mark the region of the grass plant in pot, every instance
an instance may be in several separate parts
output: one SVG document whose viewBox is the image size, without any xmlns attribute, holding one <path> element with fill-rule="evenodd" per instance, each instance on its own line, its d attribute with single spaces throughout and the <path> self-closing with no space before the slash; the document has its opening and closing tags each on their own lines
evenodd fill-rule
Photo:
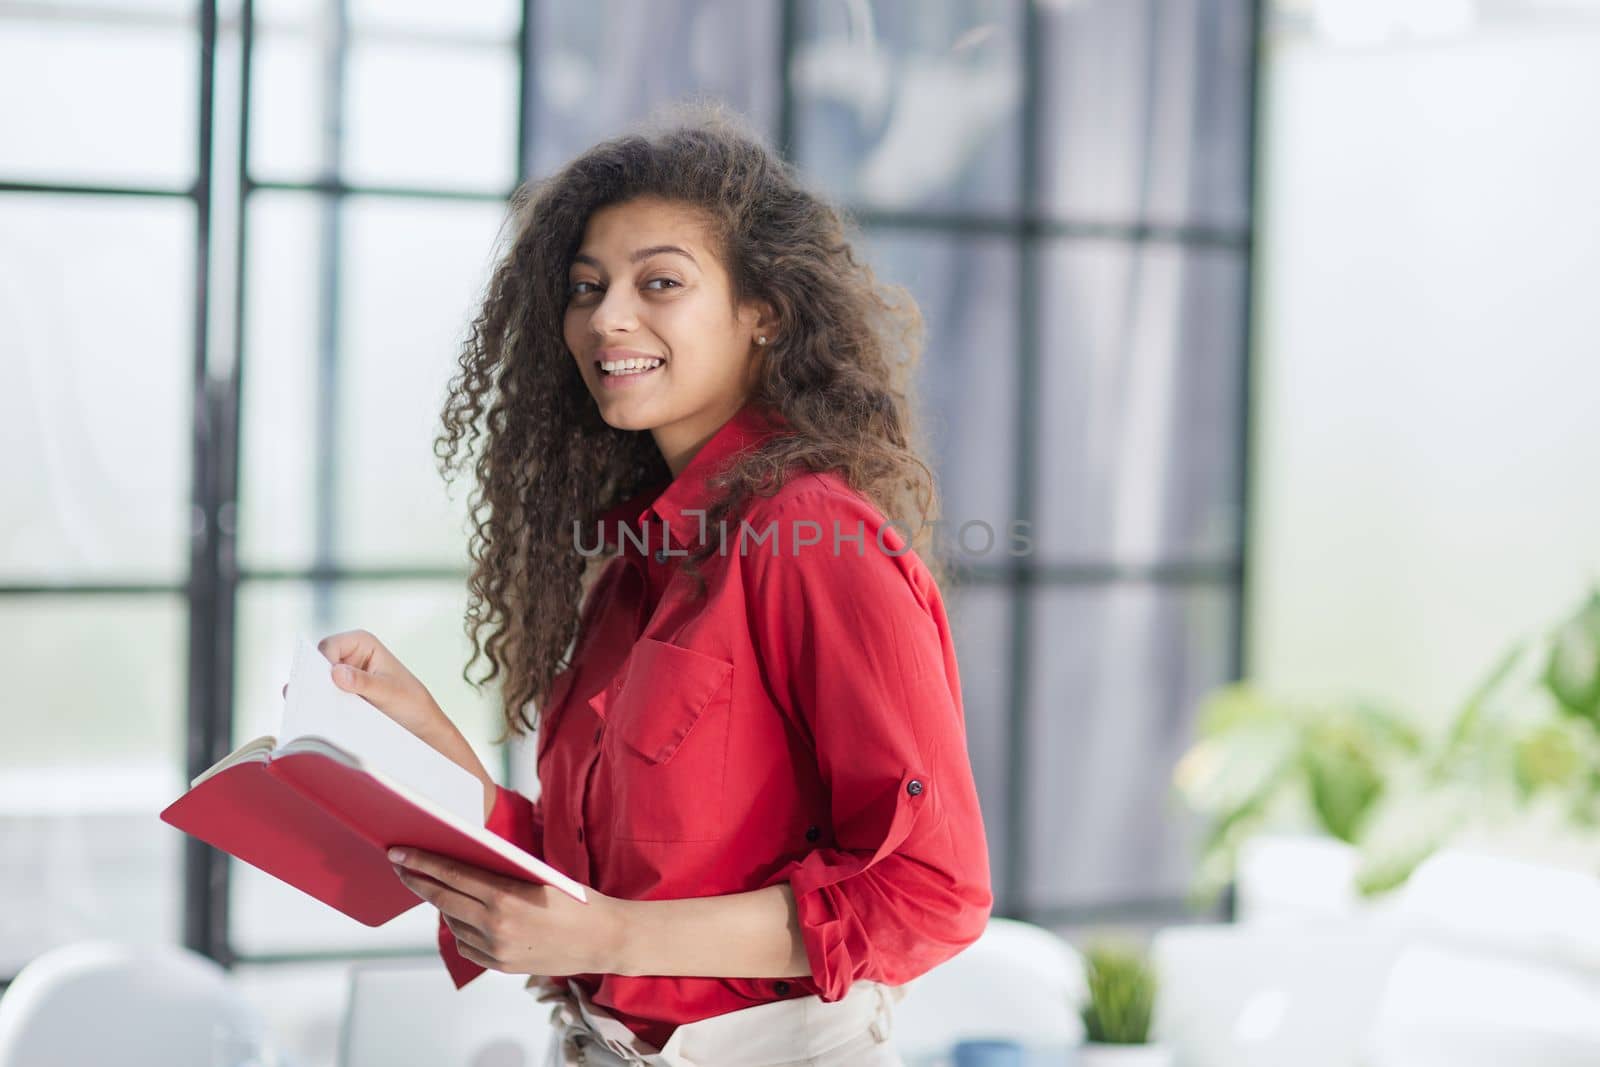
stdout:
<svg viewBox="0 0 1600 1067">
<path fill-rule="evenodd" d="M 1172 1067 L 1175 1057 L 1170 1046 L 1151 1042 L 1150 1028 L 1157 989 L 1155 972 L 1144 954 L 1130 947 L 1102 943 L 1089 946 L 1084 953 L 1087 997 L 1079 1009 L 1085 1028 L 1086 1043 L 1077 1050 L 1076 1067 Z"/>
</svg>

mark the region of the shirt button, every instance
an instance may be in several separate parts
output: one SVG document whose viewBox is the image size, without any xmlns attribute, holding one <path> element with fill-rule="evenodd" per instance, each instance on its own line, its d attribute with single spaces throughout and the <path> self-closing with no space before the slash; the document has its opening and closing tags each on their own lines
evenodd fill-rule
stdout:
<svg viewBox="0 0 1600 1067">
<path fill-rule="evenodd" d="M 659 564 L 666 564 L 668 557 L 667 549 L 663 548 L 657 550 L 654 555 L 655 562 Z"/>
<path fill-rule="evenodd" d="M 820 836 L 820 831 L 817 826 L 813 825 L 808 827 L 805 833 L 806 840 L 810 842 L 814 842 L 818 840 Z"/>
<path fill-rule="evenodd" d="M 775 982 L 774 987 L 775 991 L 780 995 L 787 995 L 791 990 L 791 986 L 787 981 L 779 981 Z"/>
<path fill-rule="evenodd" d="M 924 790 L 923 784 L 920 780 L 914 779 L 907 784 L 907 793 L 914 796 L 920 795 Z"/>
</svg>

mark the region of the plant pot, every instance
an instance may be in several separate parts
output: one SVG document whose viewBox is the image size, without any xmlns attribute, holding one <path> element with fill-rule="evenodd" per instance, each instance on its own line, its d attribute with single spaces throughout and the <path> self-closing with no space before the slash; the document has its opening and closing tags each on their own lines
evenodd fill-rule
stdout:
<svg viewBox="0 0 1600 1067">
<path fill-rule="evenodd" d="M 1175 1062 L 1174 1048 L 1165 1044 L 1115 1044 L 1090 1042 L 1076 1048 L 1076 1057 L 1072 1062 L 1075 1067 L 1172 1067 Z"/>
<path fill-rule="evenodd" d="M 1241 923 L 1347 919 L 1361 915 L 1366 905 L 1356 889 L 1355 877 L 1360 861 L 1358 851 L 1350 845 L 1324 834 L 1279 832 L 1262 832 L 1249 837 L 1240 847 L 1235 878 L 1235 921 Z"/>
</svg>

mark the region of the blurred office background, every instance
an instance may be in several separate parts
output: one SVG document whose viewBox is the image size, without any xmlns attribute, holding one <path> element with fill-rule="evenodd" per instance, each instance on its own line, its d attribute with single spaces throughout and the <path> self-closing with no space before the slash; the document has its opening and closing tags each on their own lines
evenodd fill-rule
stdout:
<svg viewBox="0 0 1600 1067">
<path fill-rule="evenodd" d="M 369 627 L 414 669 L 507 781 L 535 790 L 525 752 L 493 750 L 494 702 L 462 681 L 466 508 L 437 478 L 430 447 L 445 381 L 497 247 L 507 193 L 665 102 L 695 91 L 728 100 L 860 222 L 868 258 L 921 302 L 929 337 L 921 388 L 951 521 L 984 521 L 1002 536 L 948 544 L 971 753 L 984 799 L 999 913 L 1066 931 L 1226 917 L 1227 898 L 1199 916 L 1187 903 L 1199 829 L 1170 787 L 1204 693 L 1242 676 L 1294 690 L 1367 692 L 1426 711 L 1454 702 L 1503 643 L 1564 608 L 1600 570 L 1599 419 L 1600 145 L 1590 131 L 1600 80 L 1600 3 L 1550 0 L 789 0 L 763 3 L 347 0 L 0 2 L 0 421 L 7 439 L 0 531 L 0 981 L 49 947 L 90 936 L 169 939 L 224 961 L 320 1049 L 350 960 L 431 952 L 432 909 L 369 930 L 169 829 L 154 816 L 199 771 L 242 741 L 274 729 L 293 636 Z M 1032 523 L 1033 553 L 1004 553 L 1010 521 Z"/>
</svg>

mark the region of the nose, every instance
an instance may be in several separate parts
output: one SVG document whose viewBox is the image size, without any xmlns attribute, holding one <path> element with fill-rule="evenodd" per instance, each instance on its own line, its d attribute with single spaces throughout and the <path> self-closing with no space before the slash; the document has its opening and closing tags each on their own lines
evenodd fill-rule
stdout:
<svg viewBox="0 0 1600 1067">
<path fill-rule="evenodd" d="M 612 334 L 633 332 L 637 327 L 636 298 L 630 287 L 614 285 L 605 292 L 599 304 L 592 308 L 588 327 L 594 335 L 602 341 Z"/>
</svg>

